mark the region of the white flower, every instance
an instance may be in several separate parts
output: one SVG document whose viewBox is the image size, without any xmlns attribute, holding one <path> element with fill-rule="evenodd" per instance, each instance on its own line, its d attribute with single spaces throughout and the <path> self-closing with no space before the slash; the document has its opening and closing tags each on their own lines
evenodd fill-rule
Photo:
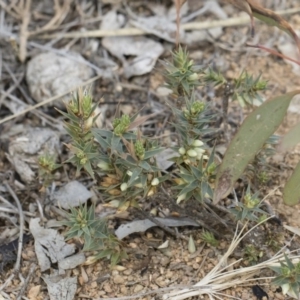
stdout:
<svg viewBox="0 0 300 300">
<path fill-rule="evenodd" d="M 125 173 L 127 173 L 127 175 L 131 177 L 132 176 L 132 172 L 129 170 Z"/>
</svg>

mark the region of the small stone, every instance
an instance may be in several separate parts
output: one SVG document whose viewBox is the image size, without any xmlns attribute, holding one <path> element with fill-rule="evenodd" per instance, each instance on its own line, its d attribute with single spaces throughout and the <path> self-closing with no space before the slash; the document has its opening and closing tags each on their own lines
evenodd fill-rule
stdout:
<svg viewBox="0 0 300 300">
<path fill-rule="evenodd" d="M 137 247 L 137 244 L 135 243 L 129 243 L 129 246 L 134 249 L 138 248 Z"/>
<path fill-rule="evenodd" d="M 113 278 L 114 283 L 117 284 L 123 284 L 124 282 L 124 278 L 122 277 L 123 276 L 117 275 Z"/>
<path fill-rule="evenodd" d="M 128 288 L 124 286 L 122 286 L 121 285 L 120 290 L 123 295 L 127 295 L 128 293 Z"/>
<path fill-rule="evenodd" d="M 145 287 L 139 284 L 137 284 L 134 288 L 134 293 L 137 293 L 143 290 L 144 288 Z"/>
<path fill-rule="evenodd" d="M 91 287 L 92 289 L 97 288 L 98 284 L 95 280 L 94 282 L 91 283 Z"/>
<path fill-rule="evenodd" d="M 38 286 L 31 287 L 29 290 L 27 295 L 29 299 L 37 299 L 37 297 L 39 294 L 41 290 L 41 285 L 36 285 Z"/>
<path fill-rule="evenodd" d="M 166 274 L 165 273 L 166 278 L 173 278 L 174 276 L 174 272 L 168 270 Z"/>
<path fill-rule="evenodd" d="M 103 289 L 105 292 L 110 293 L 112 292 L 111 285 L 109 283 L 105 283 L 107 284 L 104 284 Z"/>
<path fill-rule="evenodd" d="M 160 260 L 160 264 L 163 266 L 167 266 L 170 262 L 170 259 L 167 257 L 162 257 L 161 262 Z"/>
<path fill-rule="evenodd" d="M 128 269 L 123 272 L 125 276 L 126 275 L 130 275 L 132 273 L 132 269 Z"/>
</svg>

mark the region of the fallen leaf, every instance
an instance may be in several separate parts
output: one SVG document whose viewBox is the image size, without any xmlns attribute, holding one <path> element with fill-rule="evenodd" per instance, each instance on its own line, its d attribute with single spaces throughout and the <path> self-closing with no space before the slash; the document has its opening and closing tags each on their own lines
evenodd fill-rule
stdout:
<svg viewBox="0 0 300 300">
<path fill-rule="evenodd" d="M 283 152 L 293 148 L 294 147 L 299 143 L 300 143 L 300 123 L 298 123 L 287 133 L 282 137 L 276 149 L 282 152 Z"/>
<path fill-rule="evenodd" d="M 299 203 L 300 201 L 300 162 L 299 162 L 296 167 L 294 171 L 286 183 L 283 192 L 283 200 L 285 204 L 290 205 L 295 205 Z"/>
<path fill-rule="evenodd" d="M 57 276 L 50 276 L 48 277 L 43 277 L 43 278 L 47 285 L 47 287 L 49 294 L 50 300 L 73 300 L 77 289 L 77 277 L 70 277 L 64 278 Z"/>
<path fill-rule="evenodd" d="M 245 120 L 231 142 L 226 152 L 218 172 L 215 185 L 214 198 L 214 203 L 217 204 L 221 199 L 226 197 L 230 193 L 233 186 L 236 181 L 242 174 L 246 167 L 261 148 L 270 135 L 274 133 L 274 132 L 282 122 L 292 98 L 296 95 L 300 93 L 300 89 L 286 94 L 276 97 L 265 102 L 251 113 Z"/>
<path fill-rule="evenodd" d="M 115 232 L 116 236 L 120 240 L 129 235 L 136 232 L 144 232 L 148 229 L 158 225 L 147 219 L 144 220 L 136 220 L 129 223 L 123 224 L 120 226 L 118 228 Z M 185 218 L 154 218 L 157 220 L 162 224 L 169 227 L 190 226 L 194 226 L 199 227 L 199 224 L 192 220 L 193 219 Z"/>
<path fill-rule="evenodd" d="M 63 236 L 59 234 L 56 230 L 44 228 L 39 225 L 40 218 L 34 218 L 30 220 L 29 227 L 35 241 L 34 245 L 36 254 L 41 271 L 43 272 L 49 269 L 52 264 L 58 263 L 75 252 L 75 246 L 70 244 L 65 243 Z"/>
<path fill-rule="evenodd" d="M 64 186 L 59 189 L 58 191 L 54 192 L 53 197 L 54 203 L 65 209 L 70 209 L 70 207 L 76 207 L 82 204 L 86 203 L 86 202 L 92 195 L 92 193 L 81 183 L 77 181 L 71 181 Z"/>
</svg>

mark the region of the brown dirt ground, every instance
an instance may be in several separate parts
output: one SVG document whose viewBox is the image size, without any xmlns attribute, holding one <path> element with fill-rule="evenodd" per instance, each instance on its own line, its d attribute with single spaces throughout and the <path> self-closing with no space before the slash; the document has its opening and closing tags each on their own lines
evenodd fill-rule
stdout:
<svg viewBox="0 0 300 300">
<path fill-rule="evenodd" d="M 90 299 L 123 297 L 178 285 L 191 285 L 196 283 L 208 273 L 216 264 L 221 256 L 227 249 L 232 236 L 228 233 L 221 239 L 218 247 L 214 248 L 204 244 L 201 238 L 202 231 L 190 228 L 180 229 L 181 233 L 187 237 L 192 234 L 196 245 L 197 251 L 191 255 L 188 250 L 186 241 L 172 237 L 161 229 L 156 228 L 145 233 L 132 235 L 124 240 L 129 257 L 117 266 L 111 269 L 107 261 L 103 260 L 89 266 L 83 265 L 67 272 L 66 276 L 78 276 L 78 288 L 75 299 Z M 243 67 L 254 74 L 262 73 L 264 78 L 270 81 L 270 88 L 268 95 L 280 94 L 299 87 L 299 78 L 291 71 L 292 67 L 280 59 L 264 55 L 259 51 L 242 47 L 237 51 L 230 51 L 234 44 L 231 37 L 235 35 L 240 36 L 247 33 L 246 26 L 237 28 L 224 28 L 224 36 L 214 43 L 193 46 L 189 49 L 191 57 L 197 57 L 202 56 L 204 61 L 212 62 L 221 67 L 228 78 L 240 73 Z M 99 87 L 98 93 L 105 93 L 107 101 L 112 100 L 116 101 L 129 99 L 134 100 L 134 107 L 142 97 L 146 97 L 147 93 L 138 91 L 137 86 L 141 86 L 153 91 L 164 82 L 161 73 L 161 66 L 157 64 L 157 68 L 148 75 L 133 79 L 129 82 L 133 88 L 123 88 L 122 93 L 113 90 L 116 84 L 112 83 L 105 88 Z M 264 190 L 266 195 L 276 187 L 282 185 L 300 157 L 300 148 L 288 153 L 282 154 L 282 161 L 274 160 L 274 171 L 270 185 Z M 290 208 L 283 205 L 281 189 L 268 199 L 275 211 L 283 222 L 293 226 L 300 226 L 299 215 L 300 205 Z M 48 293 L 38 266 L 27 284 L 24 299 L 48 299 Z M 22 266 L 20 271 L 25 278 L 32 264 L 37 263 L 33 242 L 31 241 L 24 246 L 22 254 Z M 264 228 L 257 232 L 259 236 L 265 236 L 262 231 L 267 231 L 269 237 L 277 236 L 278 246 L 282 246 L 292 237 L 279 226 L 270 223 Z M 235 286 L 225 291 L 229 298 L 222 295 L 221 299 L 229 299 L 230 296 L 239 299 L 256 299 L 252 292 L 251 285 L 245 286 Z M 16 299 L 16 295 L 21 288 L 21 282 L 17 277 L 4 290 L 12 299 Z M 300 120 L 300 114 L 289 114 L 278 133 L 285 132 Z M 270 299 L 287 299 L 273 286 L 266 282 L 264 289 L 268 294 Z M 274 30 L 262 25 L 257 25 L 257 30 L 261 37 L 261 42 L 270 38 L 274 34 Z M 244 247 L 251 241 L 247 239 L 231 258 L 230 262 L 239 259 Z M 1 173 L 11 168 L 4 157 L 5 149 L 1 149 L 2 167 Z M 28 114 L 17 121 L 32 124 L 40 122 L 29 115 Z M 291 16 L 290 21 L 295 28 L 300 29 L 300 16 Z M 5 281 L 14 270 L 7 268 L 1 275 L 0 283 Z M 161 299 L 161 293 L 138 297 L 142 299 Z M 170 244 L 167 249 L 159 250 L 158 246 L 168 239 Z M 291 248 L 295 249 L 299 248 L 299 238 L 294 238 Z M 38 192 L 35 188 L 24 193 L 28 196 Z M 115 106 L 111 105 L 108 110 L 107 117 L 113 113 Z M 247 266 L 247 261 L 237 264 L 236 268 Z M 286 7 L 292 6 L 298 1 L 287 1 Z M 123 109 L 132 110 L 131 105 L 125 105 Z M 269 257 L 272 253 L 265 253 L 263 257 Z M 1 226 L 3 231 L 6 225 L 4 221 Z M 128 83 L 125 79 L 121 79 L 121 83 Z M 3 51 L 9 51 L 9 47 L 5 47 Z M 163 133 L 169 132 L 167 127 Z M 161 126 L 162 121 L 156 125 Z"/>
</svg>

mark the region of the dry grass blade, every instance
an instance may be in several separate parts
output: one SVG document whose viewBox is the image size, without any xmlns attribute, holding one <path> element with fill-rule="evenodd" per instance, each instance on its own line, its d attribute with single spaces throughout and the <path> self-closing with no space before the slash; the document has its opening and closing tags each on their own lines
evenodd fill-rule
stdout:
<svg viewBox="0 0 300 300">
<path fill-rule="evenodd" d="M 261 270 L 269 267 L 279 265 L 279 261 L 284 260 L 284 255 L 281 251 L 270 259 L 257 265 L 226 271 L 232 264 L 224 267 L 224 264 L 243 238 L 260 224 L 258 224 L 242 235 L 242 234 L 245 229 L 246 225 L 242 228 L 239 234 L 236 232 L 229 248 L 216 266 L 199 282 L 192 287 L 181 290 L 168 293 L 163 296 L 163 300 L 180 300 L 189 298 L 194 296 L 207 295 L 211 297 L 219 292 L 238 285 L 246 284 L 253 280 L 258 280 L 251 278 L 255 275 L 260 275 Z M 296 256 L 289 257 L 293 263 L 299 261 L 299 255 L 294 255 Z M 262 278 L 260 279 L 270 279 L 274 277 Z M 237 260 L 234 264 L 238 262 Z"/>
<path fill-rule="evenodd" d="M 268 260 L 256 265 L 243 268 L 234 269 L 229 271 L 225 271 L 229 268 L 240 261 L 236 261 L 228 266 L 226 263 L 228 258 L 244 237 L 262 223 L 259 223 L 244 234 L 243 233 L 247 225 L 246 223 L 238 233 L 238 225 L 234 237 L 227 251 L 216 266 L 198 283 L 192 286 L 177 286 L 159 289 L 126 297 L 110 298 L 105 298 L 107 300 L 124 300 L 135 299 L 153 294 L 159 294 L 163 292 L 168 292 L 163 295 L 163 300 L 180 300 L 189 298 L 195 296 L 208 295 L 210 299 L 223 299 L 221 296 L 237 299 L 221 292 L 238 285 L 249 284 L 253 281 L 257 281 L 258 279 L 253 277 L 260 274 L 262 269 L 264 269 L 275 266 L 280 266 L 280 261 L 284 260 L 283 248 L 278 253 Z M 300 259 L 300 255 L 293 255 L 292 252 L 288 254 L 290 259 L 293 263 L 297 263 Z M 275 277 L 265 277 L 263 278 L 258 278 L 261 280 L 273 279 Z M 97 300 L 103 299 L 103 298 L 98 298 Z"/>
</svg>

